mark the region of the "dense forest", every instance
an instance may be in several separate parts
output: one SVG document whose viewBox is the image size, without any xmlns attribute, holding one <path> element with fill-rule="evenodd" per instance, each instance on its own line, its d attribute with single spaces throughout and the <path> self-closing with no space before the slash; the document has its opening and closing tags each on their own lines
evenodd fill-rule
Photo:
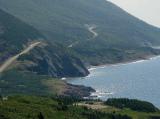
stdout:
<svg viewBox="0 0 160 119">
<path fill-rule="evenodd" d="M 56 97 L 58 96 L 44 97 L 28 96 L 16 95 L 18 96 L 1 97 L 0 104 L 0 119 L 133 119 L 138 119 L 134 117 L 134 113 L 136 113 L 139 119 L 146 118 L 147 116 L 147 119 L 152 119 L 152 117 L 160 117 L 160 112 L 159 114 L 158 109 L 156 112 L 147 114 L 148 113 L 142 113 L 131 111 L 133 110 L 127 111 L 118 109 L 106 106 L 106 108 L 98 110 L 96 110 L 83 106 L 78 106 L 78 103 L 83 102 L 89 102 L 92 100 L 85 100 L 73 97 Z M 143 105 L 143 101 L 142 103 L 140 102 L 139 104 Z M 92 102 L 94 103 L 93 99 Z"/>
<path fill-rule="evenodd" d="M 114 106 L 118 108 L 129 108 L 136 111 L 149 112 L 155 112 L 159 110 L 154 106 L 154 105 L 150 103 L 145 101 L 141 101 L 134 99 L 130 99 L 124 98 L 120 99 L 112 98 L 114 99 L 109 99 L 104 103 L 111 106 Z"/>
</svg>

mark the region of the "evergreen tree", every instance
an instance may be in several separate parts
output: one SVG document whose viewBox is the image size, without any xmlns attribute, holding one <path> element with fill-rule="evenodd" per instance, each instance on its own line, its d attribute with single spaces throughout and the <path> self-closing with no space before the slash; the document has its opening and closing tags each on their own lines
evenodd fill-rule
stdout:
<svg viewBox="0 0 160 119">
<path fill-rule="evenodd" d="M 42 113 L 40 112 L 38 116 L 38 119 L 45 119 Z"/>
</svg>

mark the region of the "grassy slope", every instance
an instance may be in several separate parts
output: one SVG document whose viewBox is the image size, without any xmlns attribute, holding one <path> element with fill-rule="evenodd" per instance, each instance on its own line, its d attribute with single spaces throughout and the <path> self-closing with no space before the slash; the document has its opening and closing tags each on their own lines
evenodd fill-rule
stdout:
<svg viewBox="0 0 160 119">
<path fill-rule="evenodd" d="M 140 112 L 134 111 L 130 109 L 125 108 L 127 109 L 118 109 L 113 107 L 109 107 L 109 110 L 108 108 L 104 109 L 102 109 L 102 111 L 114 113 L 119 114 L 125 115 L 125 114 L 133 118 L 134 119 L 152 119 L 152 117 L 159 117 L 160 119 L 160 112 L 152 113 Z"/>
<path fill-rule="evenodd" d="M 27 45 L 28 42 L 34 40 L 39 40 L 39 38 L 44 38 L 37 30 L 32 27 L 21 21 L 9 14 L 1 10 L 0 11 L 0 26 L 1 30 L 0 37 L 0 63 L 5 59 L 11 55 L 18 53 L 23 49 L 24 45 Z"/>
<path fill-rule="evenodd" d="M 36 119 L 41 119 L 37 117 L 39 116 L 41 112 L 45 119 L 92 119 L 130 119 L 129 116 L 133 118 L 134 119 L 152 119 L 149 117 L 154 116 L 160 116 L 160 114 L 159 112 L 153 113 L 148 113 L 136 112 L 129 109 L 124 109 L 122 110 L 111 107 L 106 107 L 108 108 L 98 110 L 98 111 L 90 109 L 85 108 L 81 106 L 74 106 L 71 104 L 75 101 L 72 99 L 68 99 L 58 98 L 60 99 L 45 97 L 25 96 L 10 96 L 12 97 L 8 97 L 8 100 L 2 101 L 0 101 L 0 118 L 3 119 L 31 119 L 35 118 Z M 127 116 L 121 116 L 123 115 L 129 115 Z"/>
<path fill-rule="evenodd" d="M 130 15 L 118 7 L 110 3 L 105 0 L 64 0 L 58 1 L 60 0 L 26 0 L 14 0 L 16 1 L 8 0 L 0 0 L 0 7 L 39 29 L 47 37 L 52 41 L 56 41 L 61 43 L 66 46 L 76 41 L 80 42 L 72 48 L 80 55 L 80 57 L 84 60 L 94 65 L 106 63 L 113 63 L 126 61 L 144 57 L 148 55 L 158 54 L 160 53 L 148 47 L 152 45 L 159 45 L 160 43 L 159 36 L 160 38 L 160 31 L 159 29 L 149 25 L 138 19 Z M 92 34 L 89 32 L 85 26 L 85 24 L 95 25 L 98 27 L 94 30 L 100 35 L 94 39 L 86 40 L 92 38 Z"/>
<path fill-rule="evenodd" d="M 134 119 L 151 119 L 155 117 L 155 119 L 156 119 L 156 116 L 159 119 L 160 117 L 160 111 L 152 112 L 150 112 L 136 111 L 129 109 L 131 108 L 124 108 L 122 109 L 107 105 L 106 106 L 103 102 L 91 101 L 86 101 L 82 102 L 78 102 L 77 105 L 82 106 L 84 106 L 90 108 L 94 110 L 98 110 L 103 112 L 115 114 L 127 115 L 133 118 Z M 143 104 L 142 102 L 141 104 Z"/>
<path fill-rule="evenodd" d="M 101 119 L 105 118 L 112 119 L 112 117 L 115 117 L 109 114 L 105 113 L 97 112 L 93 110 L 89 110 L 85 108 L 81 107 L 77 107 L 70 105 L 66 105 L 66 103 L 64 108 L 63 105 L 64 104 L 60 105 L 65 102 L 58 101 L 54 99 L 41 97 L 29 96 L 15 96 L 13 97 L 9 97 L 9 100 L 5 101 L 0 101 L 0 111 L 1 119 L 31 119 L 36 118 L 34 119 L 39 119 L 38 116 L 40 113 L 41 112 L 45 118 L 46 119 Z M 124 119 L 126 119 L 125 117 Z"/>
<path fill-rule="evenodd" d="M 38 75 L 34 73 L 18 71 L 14 69 L 6 71 L 2 74 L 0 74 L 0 94 L 5 95 L 25 94 L 34 95 L 46 96 L 53 95 L 73 96 L 76 97 L 85 97 L 90 95 L 90 93 L 94 91 L 92 88 L 88 87 L 80 86 L 76 85 L 72 85 L 67 83 L 66 82 L 59 79 L 56 79 L 46 75 Z"/>
<path fill-rule="evenodd" d="M 48 81 L 49 80 L 53 80 L 54 82 L 54 79 L 50 79 L 50 77 L 46 76 L 38 76 L 35 74 L 34 74 L 27 72 L 21 72 L 13 70 L 9 70 L 9 71 L 3 73 L 0 78 L 1 80 L 0 79 L 1 94 L 5 95 L 22 94 L 40 95 L 52 95 L 56 94 L 56 91 L 49 91 L 48 87 L 45 85 L 43 85 L 43 83 Z M 53 82 L 52 84 L 54 84 Z"/>
</svg>

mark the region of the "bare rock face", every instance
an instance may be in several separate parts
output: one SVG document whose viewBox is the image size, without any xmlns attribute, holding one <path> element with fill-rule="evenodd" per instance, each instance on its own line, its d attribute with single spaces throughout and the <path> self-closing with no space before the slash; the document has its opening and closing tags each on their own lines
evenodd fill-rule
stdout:
<svg viewBox="0 0 160 119">
<path fill-rule="evenodd" d="M 63 95 L 65 96 L 78 97 L 82 98 L 85 97 L 89 97 L 93 91 L 94 92 L 96 91 L 92 88 L 90 87 L 80 86 L 82 85 L 77 85 L 67 84 L 66 90 L 64 91 Z"/>
<path fill-rule="evenodd" d="M 80 59 L 69 53 L 69 51 L 65 50 L 65 51 L 58 49 L 60 48 L 56 46 L 51 44 L 48 44 L 45 46 L 35 48 L 32 52 L 19 58 L 19 61 L 29 62 L 33 62 L 31 63 L 23 63 L 23 66 L 20 66 L 20 69 L 27 70 L 34 72 L 38 74 L 44 75 L 48 75 L 54 77 L 76 77 L 85 76 L 89 74 L 88 70 L 86 68 Z"/>
</svg>

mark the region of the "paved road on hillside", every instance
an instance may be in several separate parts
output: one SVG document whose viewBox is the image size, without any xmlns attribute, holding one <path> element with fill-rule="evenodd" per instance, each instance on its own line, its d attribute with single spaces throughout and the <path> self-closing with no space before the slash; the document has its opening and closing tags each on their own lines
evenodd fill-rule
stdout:
<svg viewBox="0 0 160 119">
<path fill-rule="evenodd" d="M 92 33 L 93 35 L 94 36 L 90 39 L 87 40 L 91 40 L 97 37 L 98 35 L 98 33 L 94 30 L 97 28 L 94 24 L 93 26 L 85 25 L 88 29 L 88 31 Z M 79 41 L 75 41 L 77 42 L 74 42 L 67 47 L 70 48 L 71 48 L 79 43 Z"/>
<path fill-rule="evenodd" d="M 94 30 L 98 27 L 94 26 L 89 27 L 88 29 L 93 35 L 93 39 L 97 37 L 98 35 L 99 34 L 95 31 Z"/>
<path fill-rule="evenodd" d="M 31 50 L 40 44 L 42 42 L 36 42 L 34 43 L 33 43 L 30 45 L 28 47 L 18 54 L 12 57 L 11 57 L 4 62 L 0 67 L 0 73 L 1 73 L 9 67 L 18 57 L 29 52 Z"/>
</svg>

